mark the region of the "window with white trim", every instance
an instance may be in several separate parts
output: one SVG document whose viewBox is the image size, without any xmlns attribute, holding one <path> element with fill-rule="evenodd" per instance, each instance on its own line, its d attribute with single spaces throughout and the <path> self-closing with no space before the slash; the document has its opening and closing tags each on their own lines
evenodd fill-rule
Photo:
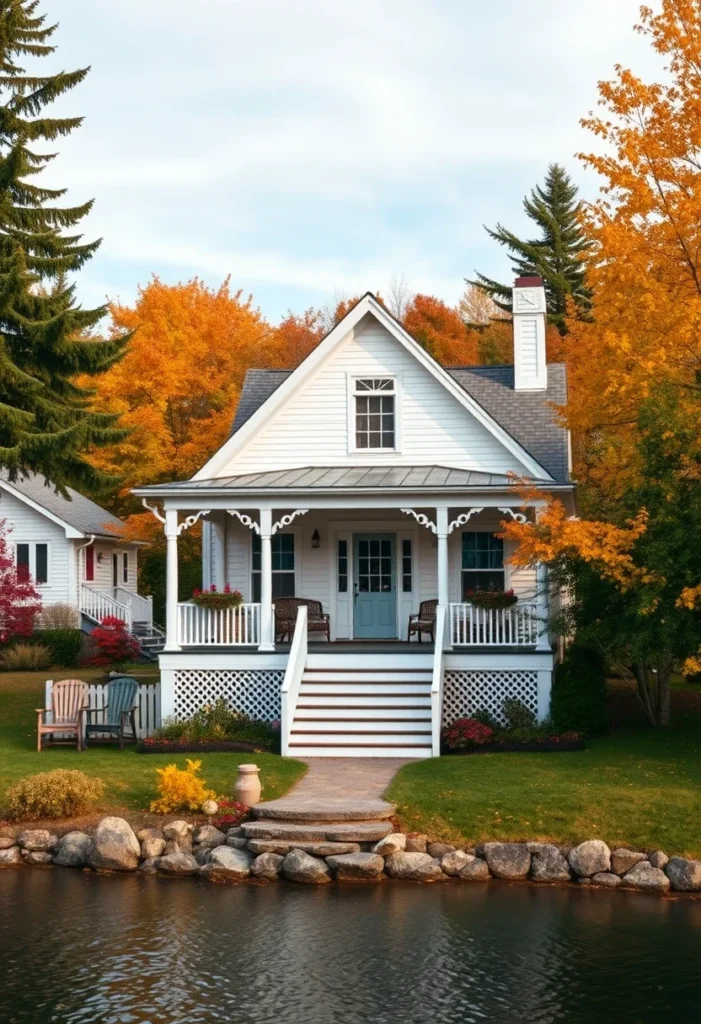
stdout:
<svg viewBox="0 0 701 1024">
<path fill-rule="evenodd" d="M 504 553 L 503 540 L 496 535 L 485 531 L 465 531 L 462 535 L 462 595 L 464 600 L 469 592 L 480 591 L 503 591 L 505 586 Z"/>
<path fill-rule="evenodd" d="M 18 542 L 15 546 L 17 571 L 19 579 L 25 581 L 30 579 L 37 584 L 47 584 L 49 579 L 49 569 L 48 544 L 43 542 Z"/>
<path fill-rule="evenodd" d="M 295 597 L 295 555 L 294 534 L 278 532 L 271 537 L 272 598 Z M 252 533 L 252 598 L 255 603 L 259 603 L 261 599 L 261 540 L 258 534 Z"/>
<path fill-rule="evenodd" d="M 354 414 L 355 448 L 359 450 L 396 450 L 396 388 L 394 378 L 357 378 L 354 383 Z"/>
</svg>

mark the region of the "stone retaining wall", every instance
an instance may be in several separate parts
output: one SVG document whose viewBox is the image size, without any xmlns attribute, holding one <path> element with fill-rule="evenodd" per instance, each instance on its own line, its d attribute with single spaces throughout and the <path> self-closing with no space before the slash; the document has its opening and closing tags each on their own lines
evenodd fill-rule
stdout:
<svg viewBox="0 0 701 1024">
<path fill-rule="evenodd" d="M 248 838 L 241 827 L 223 832 L 210 825 L 195 827 L 184 821 L 172 821 L 162 829 L 145 828 L 136 835 L 127 821 L 116 817 L 102 818 L 92 834 L 74 831 L 60 837 L 46 830 L 26 830 L 16 835 L 0 834 L 0 866 L 22 865 L 49 865 L 111 871 L 140 871 L 152 874 L 198 876 L 218 882 L 236 882 L 251 878 L 275 880 L 281 878 L 300 883 L 323 884 L 335 879 L 342 882 L 378 882 L 387 877 L 428 882 L 444 881 L 477 882 L 497 879 L 624 888 L 656 893 L 701 891 L 701 861 L 667 856 L 663 851 L 645 853 L 622 848 L 611 851 L 601 839 L 589 840 L 570 848 L 551 844 L 486 842 L 474 848 L 458 849 L 453 845 L 395 832 L 374 843 L 320 841 L 292 843 L 284 840 Z"/>
</svg>

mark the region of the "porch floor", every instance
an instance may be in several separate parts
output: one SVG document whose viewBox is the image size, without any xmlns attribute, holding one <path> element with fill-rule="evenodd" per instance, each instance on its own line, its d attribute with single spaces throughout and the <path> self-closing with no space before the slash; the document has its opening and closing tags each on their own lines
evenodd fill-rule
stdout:
<svg viewBox="0 0 701 1024">
<path fill-rule="evenodd" d="M 422 643 L 393 640 L 340 640 L 331 642 L 310 640 L 308 650 L 310 654 L 336 653 L 341 654 L 351 653 L 358 654 L 408 654 L 427 655 L 434 653 L 434 644 L 429 642 Z M 259 651 L 256 646 L 208 645 L 199 646 L 189 645 L 181 647 L 181 653 L 210 654 L 261 654 L 269 657 L 271 653 L 285 654 L 290 652 L 291 643 L 276 643 L 274 652 Z M 469 645 L 456 645 L 451 649 L 453 653 L 468 654 L 532 654 L 537 653 L 534 646 L 491 645 L 487 646 Z"/>
</svg>

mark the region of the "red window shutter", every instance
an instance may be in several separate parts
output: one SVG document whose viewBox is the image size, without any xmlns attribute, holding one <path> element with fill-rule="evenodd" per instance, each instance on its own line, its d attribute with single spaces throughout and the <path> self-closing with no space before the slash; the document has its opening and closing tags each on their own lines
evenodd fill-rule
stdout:
<svg viewBox="0 0 701 1024">
<path fill-rule="evenodd" d="M 85 548 L 85 581 L 94 581 L 94 549 L 92 546 Z"/>
</svg>

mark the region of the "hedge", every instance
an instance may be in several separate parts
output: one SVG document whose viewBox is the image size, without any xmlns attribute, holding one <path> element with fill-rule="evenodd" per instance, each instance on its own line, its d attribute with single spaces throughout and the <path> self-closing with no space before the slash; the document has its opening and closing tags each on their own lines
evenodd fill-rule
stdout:
<svg viewBox="0 0 701 1024">
<path fill-rule="evenodd" d="M 81 653 L 84 635 L 80 629 L 40 629 L 35 631 L 28 637 L 12 637 L 6 642 L 5 647 L 11 647 L 18 643 L 23 643 L 31 645 L 46 645 L 51 651 L 52 664 L 62 667 L 74 667 L 78 665 Z"/>
</svg>

